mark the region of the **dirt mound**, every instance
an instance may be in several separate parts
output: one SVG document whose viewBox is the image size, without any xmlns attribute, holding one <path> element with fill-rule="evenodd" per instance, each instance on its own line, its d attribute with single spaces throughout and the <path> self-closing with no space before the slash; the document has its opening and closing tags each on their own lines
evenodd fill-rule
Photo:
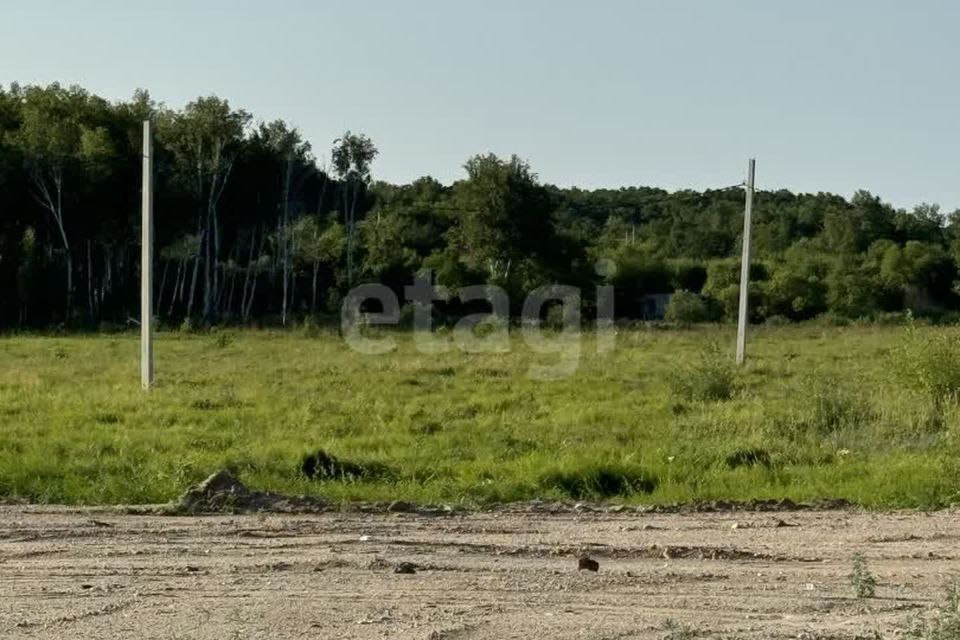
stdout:
<svg viewBox="0 0 960 640">
<path fill-rule="evenodd" d="M 187 490 L 176 503 L 171 506 L 171 511 L 179 514 L 224 513 L 237 513 L 265 511 L 290 513 L 325 511 L 329 505 L 321 499 L 304 496 L 285 496 L 269 492 L 251 491 L 227 469 L 222 469 L 209 477 L 199 484 Z"/>
<path fill-rule="evenodd" d="M 250 490 L 226 468 L 211 475 L 207 479 L 186 491 L 175 503 L 159 509 L 152 507 L 146 512 L 181 514 L 269 512 L 286 513 L 316 513 L 334 509 L 378 513 L 386 512 L 441 516 L 454 514 L 461 510 L 448 506 L 422 506 L 401 501 L 386 503 L 355 503 L 335 506 L 320 498 L 305 496 L 290 496 L 269 492 Z M 706 503 L 627 506 L 598 503 L 573 503 L 533 501 L 525 503 L 499 504 L 482 510 L 508 512 L 581 513 L 585 512 L 610 513 L 634 512 L 640 514 L 667 513 L 758 512 L 788 512 L 838 510 L 850 510 L 855 506 L 845 500 L 826 500 L 809 503 L 798 503 L 786 499 L 782 500 L 755 500 L 744 502 L 715 501 Z M 140 508 L 132 508 L 131 512 L 145 512 Z"/>
</svg>

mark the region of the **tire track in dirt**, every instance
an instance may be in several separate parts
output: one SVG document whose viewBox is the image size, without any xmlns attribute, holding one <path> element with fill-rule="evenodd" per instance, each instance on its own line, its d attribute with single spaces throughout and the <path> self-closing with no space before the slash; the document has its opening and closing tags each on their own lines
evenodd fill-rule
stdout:
<svg viewBox="0 0 960 640">
<path fill-rule="evenodd" d="M 668 619 L 700 636 L 852 638 L 877 631 L 891 636 L 938 599 L 943 582 L 960 569 L 953 547 L 960 536 L 960 518 L 948 511 L 926 515 L 804 511 L 786 515 L 792 526 L 781 526 L 766 513 L 572 513 L 491 512 L 443 517 L 374 513 L 176 517 L 96 515 L 96 525 L 89 512 L 0 506 L 0 638 L 136 637 L 218 639 L 228 637 L 486 640 L 513 638 L 662 638 Z M 855 599 L 849 584 L 850 558 L 862 551 L 878 580 L 878 598 L 866 602 Z M 598 575 L 576 571 L 578 554 L 587 553 L 601 564 Z M 416 566 L 413 575 L 393 573 L 402 561 Z"/>
</svg>

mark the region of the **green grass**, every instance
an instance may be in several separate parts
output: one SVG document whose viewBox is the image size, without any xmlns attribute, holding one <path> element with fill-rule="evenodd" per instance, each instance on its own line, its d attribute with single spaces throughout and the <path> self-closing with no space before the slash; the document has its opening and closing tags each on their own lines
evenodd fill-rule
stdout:
<svg viewBox="0 0 960 640">
<path fill-rule="evenodd" d="M 344 500 L 404 500 L 475 505 L 535 498 L 603 498 L 629 502 L 660 503 L 716 500 L 844 498 L 868 507 L 940 507 L 955 501 L 960 489 L 960 415 L 952 401 L 934 401 L 919 388 L 903 384 L 898 348 L 921 333 L 953 330 L 868 327 L 834 328 L 805 325 L 754 330 L 748 367 L 732 375 L 714 355 L 732 352 L 733 331 L 727 327 L 674 331 L 640 329 L 620 332 L 614 352 L 597 355 L 592 335 L 584 338 L 581 364 L 573 377 L 541 382 L 526 375 L 530 365 L 552 361 L 527 349 L 517 336 L 510 354 L 417 354 L 410 337 L 398 333 L 399 350 L 383 357 L 354 354 L 336 335 L 246 331 L 229 335 L 161 333 L 157 340 L 158 386 L 150 395 L 139 391 L 136 335 L 59 337 L 15 336 L 0 338 L 0 496 L 73 504 L 165 502 L 218 468 L 230 467 L 251 487 Z M 320 448 L 342 460 L 378 468 L 376 476 L 310 481 L 299 475 L 301 457 Z M 725 393 L 702 393 L 696 389 L 711 389 L 717 375 Z M 707 380 L 678 385 L 677 375 Z"/>
</svg>

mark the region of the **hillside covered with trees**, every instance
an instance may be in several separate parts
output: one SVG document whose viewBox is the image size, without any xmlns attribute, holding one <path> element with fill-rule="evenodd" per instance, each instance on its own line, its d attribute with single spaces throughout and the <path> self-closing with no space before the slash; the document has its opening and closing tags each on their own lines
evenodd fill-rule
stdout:
<svg viewBox="0 0 960 640">
<path fill-rule="evenodd" d="M 322 151 L 330 163 L 321 167 L 310 143 L 285 121 L 264 122 L 216 97 L 200 98 L 180 109 L 167 108 L 140 91 L 129 101 L 113 103 L 77 87 L 13 85 L 0 89 L 0 327 L 119 326 L 138 316 L 141 122 L 148 118 L 155 122 L 157 279 L 156 310 L 164 324 L 279 323 L 336 310 L 344 293 L 359 282 L 380 281 L 400 292 L 418 270 L 430 268 L 440 286 L 494 283 L 505 287 L 518 307 L 527 291 L 551 282 L 582 286 L 587 307 L 597 284 L 616 286 L 618 317 L 641 318 L 646 294 L 675 292 L 669 315 L 683 321 L 723 321 L 735 316 L 743 197 L 742 188 L 674 192 L 644 187 L 586 191 L 543 184 L 522 159 L 479 155 L 465 160 L 463 179 L 447 186 L 427 176 L 404 186 L 374 181 L 375 141 L 349 131 Z M 760 191 L 755 202 L 753 319 L 804 320 L 826 313 L 855 319 L 902 311 L 941 316 L 960 308 L 960 214 L 944 215 L 936 205 L 920 204 L 911 211 L 897 209 L 864 191 L 852 196 Z M 616 265 L 615 271 L 595 267 L 605 257 Z M 461 310 L 453 299 L 444 310 L 454 316 Z"/>
</svg>

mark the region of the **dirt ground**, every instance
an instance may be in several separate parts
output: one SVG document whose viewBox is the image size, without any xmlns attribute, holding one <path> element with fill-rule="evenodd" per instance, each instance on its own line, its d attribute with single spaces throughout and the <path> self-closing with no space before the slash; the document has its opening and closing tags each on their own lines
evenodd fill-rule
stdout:
<svg viewBox="0 0 960 640">
<path fill-rule="evenodd" d="M 893 636 L 939 601 L 945 581 L 960 573 L 960 520 L 958 512 L 873 514 L 848 511 L 818 512 L 677 514 L 508 511 L 462 515 L 420 515 L 405 513 L 177 517 L 120 515 L 110 512 L 40 507 L 0 506 L 0 638 L 118 638 L 288 638 L 457 640 L 679 638 L 844 638 Z M 855 600 L 848 575 L 854 553 L 863 551 L 879 583 L 876 599 Z M 582 552 L 599 561 L 599 573 L 576 570 Z M 397 573 L 401 563 L 413 563 L 413 573 Z"/>
</svg>

